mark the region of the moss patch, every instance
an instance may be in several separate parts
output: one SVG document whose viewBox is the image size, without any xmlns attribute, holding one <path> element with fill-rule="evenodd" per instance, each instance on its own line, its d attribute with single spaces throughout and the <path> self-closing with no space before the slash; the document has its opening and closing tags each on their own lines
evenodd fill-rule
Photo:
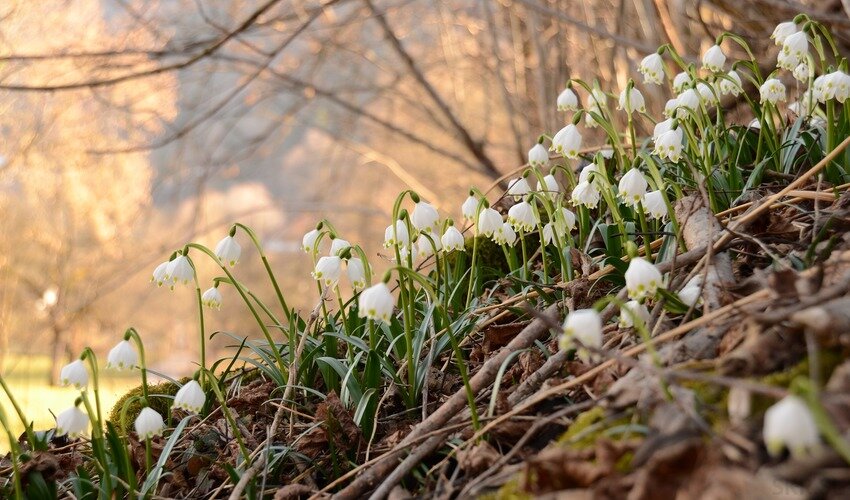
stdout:
<svg viewBox="0 0 850 500">
<path fill-rule="evenodd" d="M 110 412 L 108 420 L 119 429 L 124 432 L 128 431 L 143 407 L 142 400 L 143 393 L 141 384 L 126 393 L 117 401 Z M 180 387 L 172 382 L 163 382 L 158 384 L 149 385 L 148 390 L 150 407 L 162 415 L 166 416 L 173 399 Z M 186 377 L 178 381 L 182 384 L 188 382 L 190 378 Z M 128 408 L 124 410 L 125 404 Z"/>
<path fill-rule="evenodd" d="M 599 406 L 595 407 L 580 414 L 579 414 L 564 434 L 558 439 L 558 443 L 572 446 L 578 448 L 583 448 L 591 446 L 595 443 L 596 439 L 605 428 L 601 424 L 605 416 L 605 409 Z"/>
</svg>

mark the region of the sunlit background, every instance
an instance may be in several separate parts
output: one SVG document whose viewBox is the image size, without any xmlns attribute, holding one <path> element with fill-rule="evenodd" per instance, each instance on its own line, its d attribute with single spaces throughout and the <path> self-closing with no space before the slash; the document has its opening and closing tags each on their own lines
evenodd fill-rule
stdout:
<svg viewBox="0 0 850 500">
<path fill-rule="evenodd" d="M 379 268 L 384 261 L 380 244 L 397 192 L 413 188 L 447 215 L 457 217 L 459 204 L 471 185 L 487 186 L 524 164 L 526 152 L 542 133 L 551 134 L 564 124 L 553 103 L 570 77 L 597 80 L 602 89 L 622 89 L 633 77 L 647 98 L 652 116 L 659 116 L 667 96 L 663 89 L 642 85 L 634 63 L 666 42 L 691 62 L 725 29 L 746 34 L 756 53 L 776 53 L 768 37 L 775 24 L 803 11 L 831 26 L 838 40 L 846 45 L 849 22 L 840 0 L 783 1 L 545 0 L 328 0 L 324 2 L 292 0 L 4 0 L 0 5 L 0 214 L 0 369 L 39 428 L 52 426 L 51 412 L 70 406 L 76 391 L 54 387 L 58 369 L 90 344 L 102 358 L 128 326 L 136 326 L 144 338 L 151 370 L 173 376 L 190 375 L 199 356 L 194 288 L 159 289 L 149 282 L 152 269 L 188 240 L 214 245 L 235 220 L 256 228 L 291 305 L 311 310 L 315 297 L 310 258 L 300 251 L 301 236 L 323 218 L 332 220 L 343 238 L 361 244 Z M 207 312 L 208 328 L 241 337 L 259 334 L 235 293 L 225 288 L 223 310 Z M 236 274 L 263 298 L 272 294 L 256 254 L 243 237 L 244 253 Z M 107 404 L 138 379 L 108 375 L 104 392 Z M 216 335 L 212 359 L 232 354 L 233 337 Z M 199 258 L 202 290 L 211 284 L 216 268 Z"/>
</svg>

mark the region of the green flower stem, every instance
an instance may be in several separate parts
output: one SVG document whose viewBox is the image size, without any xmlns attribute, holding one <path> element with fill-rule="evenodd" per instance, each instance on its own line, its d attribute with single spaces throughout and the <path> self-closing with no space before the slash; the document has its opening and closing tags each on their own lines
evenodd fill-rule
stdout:
<svg viewBox="0 0 850 500">
<path fill-rule="evenodd" d="M 196 287 L 196 298 L 198 310 L 200 345 L 200 365 L 203 370 L 206 368 L 206 344 L 205 321 L 202 297 L 199 280 L 196 267 L 192 259 L 188 257 L 188 252 L 184 252 L 193 270 L 193 277 Z M 203 390 L 205 383 L 202 369 L 201 373 L 201 376 L 198 381 Z"/>
<path fill-rule="evenodd" d="M 26 430 L 28 441 L 34 445 L 36 441 L 30 423 L 26 417 L 2 375 L 0 375 L 0 385 L 3 389 L 11 403 L 19 419 Z M 17 435 L 9 442 L 17 442 Z M 10 429 L 6 425 L 5 429 Z"/>
<path fill-rule="evenodd" d="M 148 389 L 146 364 L 144 346 L 142 340 L 136 329 L 130 326 L 125 332 L 124 339 L 129 340 L 132 338 L 138 350 L 139 354 L 141 378 L 142 378 L 142 389 L 144 402 L 146 406 L 150 406 L 150 403 Z"/>
<path fill-rule="evenodd" d="M 214 382 L 210 384 L 221 406 L 222 413 L 230 426 L 240 451 L 246 464 L 246 466 L 251 463 L 251 455 L 243 441 L 241 433 L 233 416 L 229 408 L 228 408 L 226 399 L 220 388 L 218 383 L 215 383 L 215 376 L 206 369 L 209 379 Z"/>
<path fill-rule="evenodd" d="M 15 492 L 15 498 L 20 499 L 25 498 L 23 494 L 19 465 L 19 459 L 20 451 L 18 447 L 17 437 L 12 433 L 10 424 L 3 408 L 0 405 L 0 424 L 6 433 L 10 446 L 10 458 L 12 463 L 13 471 L 12 479 Z M 0 376 L 0 381 L 2 381 L 2 376 Z M 5 390 L 5 383 L 3 383 L 4 388 Z"/>
<path fill-rule="evenodd" d="M 81 355 L 81 359 L 88 362 L 92 375 L 93 390 L 95 398 L 95 402 L 98 430 L 103 423 L 101 399 L 99 393 L 99 372 L 97 360 L 94 352 L 90 347 L 86 347 Z"/>
<path fill-rule="evenodd" d="M 644 245 L 646 258 L 651 261 L 652 254 L 650 232 L 643 206 L 642 202 L 638 202 L 635 208 L 638 214 L 639 220 L 643 234 L 642 238 Z"/>
<path fill-rule="evenodd" d="M 235 223 L 234 226 L 242 228 L 252 241 L 259 253 L 262 261 L 276 294 L 280 304 L 284 312 L 284 316 L 289 317 L 289 308 L 286 302 L 280 287 L 272 270 L 269 262 L 261 244 L 260 243 L 258 238 L 252 229 L 241 223 Z"/>
<path fill-rule="evenodd" d="M 538 223 L 538 228 L 540 244 L 541 256 L 543 271 L 543 283 L 548 284 L 550 283 L 548 267 L 548 263 L 545 239 L 543 233 L 543 228 L 542 224 Z M 554 226 L 553 231 L 554 233 Z"/>
<path fill-rule="evenodd" d="M 473 246 L 471 260 L 469 269 L 470 269 L 469 283 L 467 292 L 466 303 L 466 308 L 469 308 L 473 293 L 473 289 L 477 289 L 476 283 L 477 279 L 476 267 L 477 261 L 477 254 L 479 234 L 473 234 Z"/>
<path fill-rule="evenodd" d="M 806 401 L 818 428 L 826 440 L 839 455 L 850 465 L 850 444 L 843 436 L 832 420 L 820 401 L 819 390 L 811 380 L 805 377 L 797 377 L 792 381 L 791 390 L 796 393 L 801 395 Z"/>
<path fill-rule="evenodd" d="M 528 259 L 527 248 L 524 231 L 520 230 L 519 235 L 521 246 L 522 258 L 523 262 L 521 268 L 521 276 L 523 280 L 528 280 L 528 266 L 529 264 Z"/>
<path fill-rule="evenodd" d="M 92 449 L 98 460 L 101 469 L 102 479 L 106 482 L 105 491 L 112 491 L 112 480 L 107 453 L 104 447 L 104 443 L 103 432 L 101 426 L 101 421 L 96 422 L 92 422 L 92 437 L 91 441 Z M 91 416 L 96 413 L 92 407 L 87 395 L 87 391 L 82 391 L 80 398 L 86 408 L 89 419 L 91 421 Z M 147 470 L 149 473 L 150 466 Z"/>
</svg>

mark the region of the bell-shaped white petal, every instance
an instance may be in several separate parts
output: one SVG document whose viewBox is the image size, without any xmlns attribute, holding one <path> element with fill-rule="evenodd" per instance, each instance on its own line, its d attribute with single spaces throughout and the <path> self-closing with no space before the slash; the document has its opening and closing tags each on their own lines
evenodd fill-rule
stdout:
<svg viewBox="0 0 850 500">
<path fill-rule="evenodd" d="M 517 201 L 530 192 L 531 192 L 531 188 L 526 178 L 521 176 L 520 178 L 512 179 L 509 183 L 507 193 L 510 197 L 511 196 Z"/>
<path fill-rule="evenodd" d="M 313 274 L 313 278 L 327 286 L 333 286 L 337 284 L 341 274 L 342 268 L 342 261 L 340 257 L 336 256 L 322 256 L 317 262 Z"/>
<path fill-rule="evenodd" d="M 302 238 L 302 248 L 305 253 L 311 254 L 318 250 L 315 248 L 317 240 L 320 234 L 320 230 L 314 229 L 304 234 Z"/>
<path fill-rule="evenodd" d="M 582 205 L 588 208 L 595 208 L 600 200 L 601 195 L 595 183 L 584 181 L 578 183 L 571 193 L 571 200 L 577 206 Z"/>
<path fill-rule="evenodd" d="M 688 281 L 677 294 L 677 295 L 682 302 L 689 307 L 693 307 L 700 301 L 702 292 L 702 275 L 696 275 Z"/>
<path fill-rule="evenodd" d="M 681 119 L 684 119 L 688 117 L 692 114 L 698 112 L 700 108 L 700 96 L 695 89 L 687 89 L 678 96 L 676 100 L 676 116 Z"/>
<path fill-rule="evenodd" d="M 449 226 L 446 230 L 441 238 L 442 245 L 445 252 L 460 251 L 464 250 L 465 246 L 465 240 L 462 233 L 454 226 Z"/>
<path fill-rule="evenodd" d="M 491 236 L 502 227 L 503 222 L 501 214 L 493 208 L 487 208 L 482 210 L 478 217 L 476 230 L 478 235 Z"/>
<path fill-rule="evenodd" d="M 190 380 L 179 389 L 174 398 L 173 408 L 182 409 L 189 412 L 196 413 L 200 413 L 205 403 L 206 397 L 199 383 L 195 380 Z"/>
<path fill-rule="evenodd" d="M 662 84 L 664 75 L 664 65 L 662 57 L 657 52 L 644 57 L 638 68 L 638 72 L 644 76 L 644 83 L 654 84 L 658 85 Z"/>
<path fill-rule="evenodd" d="M 621 305 L 620 312 L 619 326 L 622 328 L 629 328 L 639 324 L 646 325 L 650 319 L 650 313 L 645 305 L 635 300 L 631 300 Z"/>
<path fill-rule="evenodd" d="M 411 222 L 414 227 L 421 232 L 430 233 L 437 230 L 439 219 L 439 214 L 435 207 L 428 203 L 420 201 L 421 202 L 415 204 L 413 211 L 411 213 Z"/>
<path fill-rule="evenodd" d="M 782 22 L 777 25 L 774 30 L 770 38 L 773 39 L 775 44 L 779 46 L 782 46 L 788 37 L 795 33 L 799 31 L 797 25 L 793 22 Z"/>
<path fill-rule="evenodd" d="M 782 52 L 791 56 L 798 62 L 805 61 L 809 53 L 808 46 L 808 39 L 805 32 L 799 31 L 788 36 L 784 41 L 782 45 Z"/>
<path fill-rule="evenodd" d="M 683 150 L 683 132 L 681 128 L 680 129 L 670 130 L 664 133 L 655 140 L 654 153 L 663 159 L 668 159 L 673 162 L 677 162 L 681 159 L 681 155 Z"/>
<path fill-rule="evenodd" d="M 582 137 L 576 126 L 572 124 L 569 124 L 558 131 L 553 138 L 551 150 L 570 159 L 576 159 L 578 157 L 582 142 Z"/>
<path fill-rule="evenodd" d="M 191 264 L 186 256 L 180 255 L 170 261 L 166 269 L 166 279 L 171 281 L 175 284 L 187 284 L 194 279 L 194 271 Z"/>
<path fill-rule="evenodd" d="M 532 205 L 526 201 L 523 201 L 512 206 L 509 210 L 507 220 L 516 231 L 530 232 L 535 229 L 539 221 L 539 219 Z"/>
<path fill-rule="evenodd" d="M 381 282 L 364 290 L 360 295 L 358 301 L 358 313 L 360 317 L 390 323 L 394 305 L 394 298 L 385 282 Z"/>
<path fill-rule="evenodd" d="M 570 88 L 566 88 L 558 95 L 556 104 L 558 111 L 575 111 L 578 106 L 578 99 L 575 93 Z"/>
<path fill-rule="evenodd" d="M 568 314 L 563 325 L 563 332 L 559 340 L 559 346 L 563 351 L 572 348 L 574 344 L 574 340 L 578 340 L 585 348 L 600 349 L 602 345 L 602 321 L 598 312 L 592 309 L 584 309 L 574 311 Z M 578 352 L 579 357 L 585 362 L 589 361 L 591 357 L 589 351 L 581 347 Z"/>
<path fill-rule="evenodd" d="M 165 427 L 165 426 L 162 416 L 157 412 L 149 407 L 144 407 L 140 412 L 135 421 L 135 429 L 139 439 L 148 439 L 154 436 L 161 436 Z"/>
<path fill-rule="evenodd" d="M 88 385 L 89 376 L 88 372 L 83 361 L 78 359 L 66 365 L 60 370 L 60 384 L 63 386 L 73 386 L 79 390 L 84 388 Z"/>
<path fill-rule="evenodd" d="M 474 196 L 471 195 L 466 198 L 461 208 L 463 217 L 468 220 L 473 221 L 477 219 L 479 203 L 479 200 Z"/>
<path fill-rule="evenodd" d="M 677 117 L 678 99 L 674 97 L 670 99 L 665 103 L 664 112 L 664 116 L 670 118 Z"/>
<path fill-rule="evenodd" d="M 726 74 L 726 78 L 722 78 L 719 82 L 718 86 L 719 90 L 722 95 L 730 95 L 737 96 L 743 91 L 741 77 L 735 70 L 731 70 Z"/>
<path fill-rule="evenodd" d="M 502 245 L 512 246 L 517 240 L 517 236 L 513 228 L 510 223 L 504 222 L 497 230 L 492 233 L 492 238 L 495 243 Z"/>
<path fill-rule="evenodd" d="M 433 241 L 427 237 L 421 235 L 415 244 L 416 253 L 417 259 L 425 259 L 442 250 L 442 243 L 440 238 L 436 234 L 430 235 L 433 239 Z"/>
<path fill-rule="evenodd" d="M 618 185 L 618 193 L 624 204 L 631 206 L 637 205 L 643 198 L 647 190 L 648 184 L 642 173 L 636 168 L 632 168 L 622 177 Z"/>
<path fill-rule="evenodd" d="M 559 230 L 559 234 L 565 233 L 573 230 L 576 226 L 576 215 L 571 211 L 565 207 L 561 207 L 560 210 L 556 211 L 554 216 L 556 225 Z"/>
<path fill-rule="evenodd" d="M 619 96 L 618 109 L 624 110 L 628 113 L 631 113 L 635 111 L 642 112 L 646 111 L 644 96 L 642 94 L 638 89 L 633 87 L 633 88 L 622 91 Z"/>
<path fill-rule="evenodd" d="M 664 202 L 663 195 L 660 190 L 657 190 L 646 193 L 643 202 L 643 207 L 646 213 L 653 219 L 663 219 L 667 214 L 667 208 Z"/>
<path fill-rule="evenodd" d="M 166 261 L 158 265 L 153 272 L 151 282 L 156 283 L 160 287 L 164 285 L 171 286 L 173 285 L 173 281 L 168 277 L 167 273 L 167 269 L 170 262 Z"/>
<path fill-rule="evenodd" d="M 764 82 L 760 88 L 760 101 L 762 104 L 769 102 L 774 105 L 781 101 L 785 101 L 786 97 L 786 89 L 783 83 L 774 77 Z"/>
<path fill-rule="evenodd" d="M 673 90 L 677 95 L 684 91 L 686 87 L 690 85 L 692 82 L 691 76 L 686 72 L 680 72 L 674 77 L 673 84 Z"/>
<path fill-rule="evenodd" d="M 636 300 L 640 300 L 646 297 L 650 298 L 654 297 L 658 289 L 663 286 L 662 276 L 659 270 L 652 264 L 643 258 L 639 257 L 635 257 L 631 261 L 625 275 L 625 282 L 629 298 Z"/>
<path fill-rule="evenodd" d="M 85 434 L 88 428 L 89 422 L 88 416 L 75 406 L 60 412 L 56 417 L 56 427 L 55 436 L 62 436 L 67 435 L 71 438 L 76 438 Z"/>
<path fill-rule="evenodd" d="M 704 82 L 699 82 L 695 88 L 700 98 L 707 106 L 716 104 L 718 101 L 718 99 L 714 92 L 714 90 L 711 86 Z"/>
<path fill-rule="evenodd" d="M 717 45 L 713 45 L 703 54 L 702 61 L 703 67 L 709 71 L 714 72 L 722 72 L 726 61 L 726 56 L 721 48 Z"/>
<path fill-rule="evenodd" d="M 580 170 L 578 182 L 593 182 L 597 174 L 603 173 L 599 166 L 595 163 L 591 163 Z"/>
<path fill-rule="evenodd" d="M 544 224 L 542 231 L 543 240 L 545 245 L 549 245 L 553 244 L 554 240 L 554 226 L 551 222 Z"/>
<path fill-rule="evenodd" d="M 674 120 L 668 117 L 666 120 L 660 121 L 654 126 L 653 133 L 652 137 L 654 141 L 658 139 L 661 135 L 673 128 Z"/>
<path fill-rule="evenodd" d="M 543 183 L 538 181 L 537 188 L 537 192 L 544 192 L 548 194 L 553 197 L 559 193 L 560 187 L 554 175 L 549 174 L 543 177 Z"/>
<path fill-rule="evenodd" d="M 345 250 L 351 247 L 350 242 L 341 238 L 335 238 L 331 240 L 331 245 L 329 253 L 330 256 L 339 256 Z"/>
<path fill-rule="evenodd" d="M 410 235 L 407 226 L 404 221 L 398 220 L 394 223 L 386 228 L 385 233 L 384 246 L 387 248 L 398 246 L 405 247 L 410 245 Z"/>
<path fill-rule="evenodd" d="M 114 347 L 108 352 L 106 367 L 121 370 L 135 368 L 138 364 L 138 356 L 136 351 L 132 344 L 127 340 L 123 340 Z"/>
<path fill-rule="evenodd" d="M 543 144 L 537 143 L 528 152 L 528 163 L 531 167 L 538 168 L 542 168 L 549 164 L 549 154 L 547 148 Z"/>
<path fill-rule="evenodd" d="M 363 289 L 367 285 L 366 280 L 366 272 L 364 264 L 360 258 L 352 257 L 347 262 L 347 274 L 352 287 L 356 291 Z"/>
<path fill-rule="evenodd" d="M 216 246 L 215 251 L 216 256 L 218 257 L 222 264 L 228 264 L 233 267 L 239 260 L 241 253 L 241 247 L 233 236 L 228 235 L 221 240 L 219 242 Z"/>
<path fill-rule="evenodd" d="M 202 295 L 201 301 L 203 305 L 213 309 L 220 309 L 223 300 L 222 295 L 218 288 L 214 286 L 205 291 Z"/>
<path fill-rule="evenodd" d="M 810 73 L 808 64 L 806 62 L 802 62 L 793 68 L 792 76 L 799 82 L 804 84 L 808 82 L 810 78 Z"/>
<path fill-rule="evenodd" d="M 818 428 L 813 415 L 805 403 L 799 396 L 789 395 L 771 407 L 766 411 L 764 419 L 763 438 L 768 451 L 772 455 L 776 457 L 786 446 L 794 456 L 805 455 L 812 449 L 818 446 L 820 442 Z"/>
</svg>

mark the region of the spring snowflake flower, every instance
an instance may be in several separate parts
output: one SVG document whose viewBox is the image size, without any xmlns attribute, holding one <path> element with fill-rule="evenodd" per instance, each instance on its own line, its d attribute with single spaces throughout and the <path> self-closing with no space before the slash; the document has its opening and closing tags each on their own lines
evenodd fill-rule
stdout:
<svg viewBox="0 0 850 500">
<path fill-rule="evenodd" d="M 510 223 L 504 222 L 500 228 L 495 231 L 492 236 L 493 241 L 500 245 L 514 246 L 513 245 L 517 240 L 517 236 L 515 232 Z"/>
<path fill-rule="evenodd" d="M 561 232 L 568 232 L 573 230 L 576 226 L 576 215 L 571 211 L 565 207 L 561 207 L 561 209 L 555 213 L 555 222 L 559 229 L 561 229 Z"/>
<path fill-rule="evenodd" d="M 79 437 L 85 434 L 88 428 L 89 420 L 86 414 L 81 411 L 78 407 L 74 406 L 59 413 L 56 417 L 56 427 L 55 436 L 61 436 L 68 435 L 71 439 Z"/>
<path fill-rule="evenodd" d="M 808 48 L 808 40 L 806 35 L 803 31 L 799 31 L 788 36 L 783 42 L 781 52 L 789 55 L 799 62 L 806 60 L 809 53 Z"/>
<path fill-rule="evenodd" d="M 466 199 L 462 205 L 461 210 L 463 217 L 468 220 L 473 221 L 477 218 L 478 213 L 479 201 L 475 196 L 469 195 Z"/>
<path fill-rule="evenodd" d="M 493 208 L 487 208 L 482 210 L 478 217 L 477 224 L 477 234 L 487 236 L 492 236 L 495 232 L 501 228 L 503 223 L 501 214 Z"/>
<path fill-rule="evenodd" d="M 554 241 L 554 229 L 553 224 L 550 222 L 544 225 L 542 230 L 542 234 L 544 245 L 551 245 Z"/>
<path fill-rule="evenodd" d="M 618 185 L 618 192 L 623 203 L 629 206 L 636 206 L 643 198 L 647 190 L 648 184 L 642 173 L 636 168 L 632 168 L 622 177 Z"/>
<path fill-rule="evenodd" d="M 174 398 L 173 408 L 182 409 L 188 412 L 196 413 L 200 413 L 205 403 L 206 397 L 200 385 L 197 380 L 190 380 L 179 389 Z"/>
<path fill-rule="evenodd" d="M 684 119 L 690 116 L 690 115 L 698 112 L 700 108 L 700 96 L 695 89 L 687 89 L 678 96 L 676 100 L 676 116 L 680 119 Z"/>
<path fill-rule="evenodd" d="M 671 98 L 665 103 L 664 112 L 664 116 L 671 118 L 677 116 L 678 100 L 677 98 Z"/>
<path fill-rule="evenodd" d="M 386 283 L 381 282 L 364 290 L 360 295 L 358 301 L 358 313 L 360 317 L 382 322 L 390 324 L 394 306 L 394 299 Z"/>
<path fill-rule="evenodd" d="M 571 194 L 571 199 L 575 206 L 583 205 L 589 208 L 595 208 L 599 202 L 601 194 L 595 184 L 587 181 L 577 183 Z"/>
<path fill-rule="evenodd" d="M 765 414 L 763 432 L 763 438 L 769 454 L 776 457 L 786 446 L 794 457 L 804 456 L 812 449 L 819 445 L 819 431 L 813 415 L 805 403 L 799 396 L 789 395 L 768 409 Z"/>
<path fill-rule="evenodd" d="M 217 287 L 213 286 L 205 291 L 202 295 L 201 301 L 203 305 L 213 309 L 220 309 L 223 300 L 222 295 Z"/>
<path fill-rule="evenodd" d="M 187 284 L 194 279 L 194 270 L 188 258 L 184 255 L 180 255 L 170 261 L 166 269 L 166 273 L 165 280 L 172 280 L 172 289 L 174 284 Z"/>
<path fill-rule="evenodd" d="M 680 129 L 670 130 L 664 133 L 659 137 L 655 141 L 654 153 L 662 159 L 668 159 L 674 163 L 680 160 L 683 148 L 683 131 Z"/>
<path fill-rule="evenodd" d="M 662 287 L 662 276 L 659 270 L 652 264 L 643 258 L 639 257 L 635 257 L 631 261 L 625 275 L 625 282 L 629 298 L 635 300 L 640 300 L 646 297 L 654 297 L 659 287 Z"/>
<path fill-rule="evenodd" d="M 557 107 L 558 111 L 575 111 L 578 106 L 578 99 L 575 93 L 570 88 L 566 88 L 557 96 Z"/>
<path fill-rule="evenodd" d="M 557 132 L 552 141 L 552 145 L 551 150 L 570 159 L 574 159 L 578 158 L 579 152 L 582 142 L 582 137 L 576 126 L 572 124 L 569 124 Z"/>
<path fill-rule="evenodd" d="M 465 246 L 465 241 L 461 232 L 455 226 L 449 226 L 441 237 L 441 242 L 445 252 L 460 251 L 464 250 Z"/>
<path fill-rule="evenodd" d="M 677 294 L 682 303 L 691 308 L 700 302 L 702 291 L 702 275 L 696 275 L 687 282 Z"/>
<path fill-rule="evenodd" d="M 771 78 L 764 82 L 759 90 L 760 94 L 760 101 L 763 105 L 766 102 L 776 105 L 778 102 L 785 101 L 786 97 L 786 90 L 782 82 L 775 78 Z"/>
<path fill-rule="evenodd" d="M 144 407 L 135 420 L 135 429 L 139 439 L 149 439 L 155 436 L 161 436 L 165 427 L 165 426 L 162 416 L 157 412 L 149 407 Z"/>
<path fill-rule="evenodd" d="M 691 76 L 686 72 L 680 72 L 674 77 L 672 86 L 674 93 L 679 94 L 683 92 L 692 82 Z"/>
<path fill-rule="evenodd" d="M 519 201 L 522 197 L 531 192 L 531 188 L 526 178 L 524 177 L 520 177 L 509 181 L 507 192 L 507 195 L 512 196 L 515 201 Z"/>
<path fill-rule="evenodd" d="M 542 168 L 548 165 L 549 159 L 548 151 L 543 144 L 537 143 L 528 152 L 528 163 L 531 167 L 538 168 Z"/>
<path fill-rule="evenodd" d="M 421 232 L 430 233 L 437 229 L 439 218 L 439 214 L 435 207 L 428 203 L 420 201 L 421 202 L 415 204 L 413 211 L 411 213 L 411 222 L 413 226 Z"/>
<path fill-rule="evenodd" d="M 827 74 L 822 82 L 822 88 L 821 92 L 824 98 L 819 100 L 825 102 L 830 99 L 834 99 L 841 103 L 850 98 L 850 75 L 842 71 L 838 70 L 831 73 Z M 819 91 L 815 89 L 814 91 L 816 95 Z"/>
<path fill-rule="evenodd" d="M 787 38 L 791 35 L 799 31 L 797 25 L 793 22 L 782 22 L 776 26 L 770 38 L 774 40 L 775 44 L 779 46 L 783 46 Z"/>
<path fill-rule="evenodd" d="M 516 231 L 528 232 L 533 230 L 539 222 L 539 219 L 532 205 L 526 201 L 523 201 L 514 205 L 510 208 L 507 216 L 507 220 Z"/>
<path fill-rule="evenodd" d="M 638 68 L 638 72 L 644 76 L 644 83 L 650 84 L 661 85 L 663 81 L 664 73 L 664 65 L 662 57 L 658 53 L 654 53 L 643 58 Z"/>
<path fill-rule="evenodd" d="M 712 45 L 704 54 L 702 58 L 702 64 L 705 69 L 712 72 L 722 72 L 726 61 L 726 56 L 720 46 L 716 45 Z"/>
<path fill-rule="evenodd" d="M 644 95 L 637 89 L 632 87 L 630 91 L 624 90 L 619 95 L 618 109 L 624 110 L 628 113 L 632 113 L 633 111 L 644 112 L 646 111 Z"/>
<path fill-rule="evenodd" d="M 134 347 L 128 340 L 123 340 L 109 351 L 107 358 L 106 368 L 111 368 L 119 370 L 132 369 L 138 365 L 138 356 Z"/>
<path fill-rule="evenodd" d="M 341 238 L 333 238 L 331 241 L 331 245 L 329 255 L 334 256 L 340 256 L 341 252 L 351 247 L 350 242 Z"/>
<path fill-rule="evenodd" d="M 607 101 L 607 97 L 601 89 L 594 88 L 588 96 L 586 100 L 585 110 L 588 112 L 585 115 L 585 123 L 587 127 L 593 128 L 598 126 L 596 119 L 589 113 L 593 112 L 599 115 L 603 115 L 603 108 Z"/>
<path fill-rule="evenodd" d="M 726 74 L 726 78 L 720 79 L 718 86 L 719 90 L 722 95 L 729 95 L 738 96 L 743 91 L 741 78 L 735 70 L 731 70 Z"/>
<path fill-rule="evenodd" d="M 579 358 L 586 363 L 590 361 L 590 353 L 586 348 L 600 349 L 602 346 L 602 321 L 600 316 L 594 309 L 584 309 L 574 311 L 568 314 L 563 325 L 563 331 L 559 339 L 559 348 L 566 351 L 574 346 L 574 340 L 578 340 L 584 347 L 578 350 Z"/>
<path fill-rule="evenodd" d="M 410 237 L 406 223 L 398 219 L 395 223 L 386 228 L 385 233 L 384 247 L 389 248 L 395 246 L 405 247 L 410 245 Z"/>
<path fill-rule="evenodd" d="M 312 276 L 318 281 L 322 282 L 326 286 L 332 286 L 337 283 L 341 274 L 341 269 L 342 261 L 340 257 L 336 256 L 322 256 L 317 262 Z"/>
<path fill-rule="evenodd" d="M 750 121 L 747 127 L 751 129 L 758 130 L 762 129 L 761 128 L 761 124 L 759 120 L 760 119 L 755 118 L 754 119 Z"/>
<path fill-rule="evenodd" d="M 73 386 L 77 389 L 80 390 L 86 387 L 89 379 L 89 375 L 83 361 L 78 359 L 62 367 L 60 374 L 60 384 L 63 386 Z"/>
<path fill-rule="evenodd" d="M 312 254 L 315 250 L 315 246 L 317 241 L 320 234 L 320 230 L 314 229 L 305 234 L 302 238 L 302 249 L 305 253 Z"/>
<path fill-rule="evenodd" d="M 215 248 L 215 254 L 222 264 L 229 264 L 232 268 L 238 261 L 241 254 L 241 247 L 233 236 L 228 235 L 218 242 Z"/>
<path fill-rule="evenodd" d="M 699 82 L 696 87 L 696 90 L 702 100 L 708 105 L 712 105 L 716 104 L 718 100 L 713 88 L 705 82 Z"/>
<path fill-rule="evenodd" d="M 421 236 L 415 244 L 416 254 L 417 258 L 422 259 L 426 259 L 435 253 L 442 250 L 442 246 L 441 239 L 435 235 L 433 237 L 433 244 L 427 237 Z"/>
<path fill-rule="evenodd" d="M 538 181 L 537 188 L 537 192 L 544 192 L 551 196 L 551 197 L 555 197 L 560 191 L 560 187 L 554 175 L 550 174 L 543 177 L 543 183 Z"/>
<path fill-rule="evenodd" d="M 636 320 L 646 325 L 650 319 L 650 313 L 645 305 L 635 300 L 631 300 L 621 305 L 620 312 L 619 326 L 622 328 L 629 328 L 635 326 Z"/>
<path fill-rule="evenodd" d="M 153 272 L 152 276 L 151 281 L 157 284 L 157 286 L 162 287 L 164 284 L 169 286 L 173 286 L 173 282 L 167 275 L 167 268 L 169 264 L 169 260 L 158 265 Z"/>
<path fill-rule="evenodd" d="M 654 126 L 652 138 L 655 142 L 662 134 L 672 129 L 674 120 L 669 118 L 662 121 L 660 121 Z"/>
<path fill-rule="evenodd" d="M 793 68 L 792 76 L 799 82 L 804 84 L 808 82 L 810 77 L 809 67 L 806 62 L 802 62 Z"/>
<path fill-rule="evenodd" d="M 781 69 L 792 70 L 795 66 L 799 64 L 799 60 L 791 54 L 787 52 L 780 51 L 777 55 L 777 62 L 776 67 Z"/>
<path fill-rule="evenodd" d="M 354 257 L 347 260 L 347 275 L 351 284 L 352 288 L 356 291 L 363 289 L 366 285 L 366 275 L 364 263 L 360 258 Z"/>
<path fill-rule="evenodd" d="M 596 179 L 591 177 L 591 174 L 599 174 L 600 172 L 599 166 L 595 163 L 590 163 L 582 169 L 579 173 L 579 183 L 584 182 L 591 182 Z"/>
<path fill-rule="evenodd" d="M 645 194 L 643 201 L 643 207 L 646 213 L 653 219 L 663 219 L 667 214 L 667 208 L 664 202 L 663 195 L 659 189 Z"/>
</svg>

